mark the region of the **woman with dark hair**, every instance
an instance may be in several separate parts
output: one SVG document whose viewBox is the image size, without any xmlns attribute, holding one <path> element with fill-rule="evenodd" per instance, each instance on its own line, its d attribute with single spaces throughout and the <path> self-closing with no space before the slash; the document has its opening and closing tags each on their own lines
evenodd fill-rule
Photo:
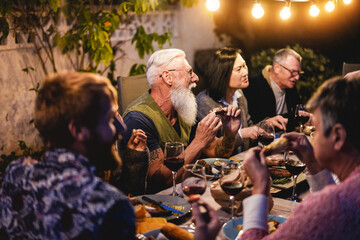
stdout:
<svg viewBox="0 0 360 240">
<path fill-rule="evenodd" d="M 250 144 L 249 139 L 256 139 L 258 129 L 256 125 L 252 122 L 251 117 L 248 113 L 248 108 L 247 101 L 241 89 L 249 87 L 248 73 L 248 69 L 245 61 L 241 55 L 241 50 L 234 48 L 229 48 L 225 47 L 218 50 L 213 54 L 209 63 L 205 80 L 206 82 L 206 89 L 198 94 L 197 98 L 198 110 L 198 119 L 200 120 L 206 116 L 212 109 L 222 106 L 234 105 L 241 109 L 241 115 L 242 125 L 236 140 L 235 151 L 239 152 L 248 149 Z M 271 118 L 265 119 L 280 129 L 286 129 L 287 118 L 286 119 L 279 115 Z M 221 136 L 223 132 L 219 131 L 218 135 Z"/>
</svg>

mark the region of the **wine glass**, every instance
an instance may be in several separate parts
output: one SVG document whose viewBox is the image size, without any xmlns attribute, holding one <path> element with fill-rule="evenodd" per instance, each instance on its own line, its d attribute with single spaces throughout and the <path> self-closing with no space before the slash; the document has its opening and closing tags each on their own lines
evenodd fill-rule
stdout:
<svg viewBox="0 0 360 240">
<path fill-rule="evenodd" d="M 182 182 L 181 184 L 184 194 L 188 196 L 188 197 L 192 195 L 198 194 L 202 195 L 205 192 L 206 188 L 206 182 L 205 167 L 197 164 L 185 164 L 183 167 Z"/>
<path fill-rule="evenodd" d="M 235 196 L 243 190 L 245 178 L 243 166 L 241 163 L 235 162 L 230 162 L 230 163 L 222 165 L 221 173 L 222 177 L 219 180 L 220 185 L 222 189 L 225 193 L 229 195 L 230 204 L 231 212 L 231 219 L 235 218 L 234 217 L 234 204 Z"/>
<path fill-rule="evenodd" d="M 267 121 L 261 121 L 258 127 L 258 140 L 262 147 L 269 144 L 274 140 L 275 136 L 275 130 L 273 124 Z"/>
<path fill-rule="evenodd" d="M 305 106 L 301 104 L 297 104 L 295 111 L 295 119 L 299 124 L 300 129 L 299 132 L 302 133 L 304 128 L 304 124 L 308 122 L 310 118 L 310 113 L 306 110 Z"/>
<path fill-rule="evenodd" d="M 285 161 L 285 166 L 287 170 L 291 173 L 293 180 L 293 187 L 292 196 L 289 198 L 288 199 L 292 201 L 300 202 L 301 201 L 297 196 L 296 192 L 296 188 L 297 178 L 299 174 L 305 170 L 306 165 L 298 159 L 296 155 L 292 152 L 290 150 L 287 154 Z"/>
<path fill-rule="evenodd" d="M 207 184 L 206 178 L 205 167 L 197 164 L 185 164 L 183 167 L 182 180 L 181 184 L 183 193 L 189 197 L 192 195 L 197 195 L 197 194 L 201 195 L 205 192 Z M 195 225 L 196 224 L 192 223 L 189 226 L 190 228 L 195 229 Z M 199 199 L 196 200 L 195 198 L 191 200 L 196 201 Z"/>
<path fill-rule="evenodd" d="M 179 142 L 167 142 L 165 143 L 164 154 L 164 165 L 169 169 L 172 171 L 173 185 L 173 192 L 169 195 L 176 196 L 182 196 L 181 194 L 176 191 L 176 184 L 175 180 L 177 171 L 184 165 L 184 144 Z"/>
</svg>

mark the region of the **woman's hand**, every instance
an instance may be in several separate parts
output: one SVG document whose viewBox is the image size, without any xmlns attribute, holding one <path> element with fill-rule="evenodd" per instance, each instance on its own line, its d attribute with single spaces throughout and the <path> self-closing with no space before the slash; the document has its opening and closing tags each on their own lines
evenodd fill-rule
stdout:
<svg viewBox="0 0 360 240">
<path fill-rule="evenodd" d="M 268 195 L 270 188 L 270 177 L 264 154 L 260 147 L 250 148 L 249 150 L 245 157 L 244 165 L 246 173 L 249 176 L 253 183 L 253 187 L 252 194 L 259 194 Z"/>
<path fill-rule="evenodd" d="M 286 137 L 289 141 L 289 145 L 288 150 L 289 150 L 293 151 L 302 162 L 305 163 L 310 174 L 315 174 L 324 169 L 317 163 L 317 162 L 314 155 L 313 148 L 305 134 L 295 133 L 287 133 L 282 135 L 282 137 Z"/>
<path fill-rule="evenodd" d="M 225 133 L 232 135 L 236 135 L 241 125 L 241 117 L 240 112 L 242 111 L 235 106 L 231 105 L 227 106 L 229 107 L 224 108 L 225 112 L 224 114 L 220 115 L 223 126 L 224 132 Z"/>
<path fill-rule="evenodd" d="M 195 232 L 195 239 L 198 240 L 212 240 L 216 239 L 217 236 L 220 229 L 221 229 L 221 225 L 218 217 L 216 211 L 212 208 L 206 203 L 195 202 L 192 206 L 192 211 L 196 227 Z M 205 212 L 200 210 L 201 205 L 205 210 Z"/>
<path fill-rule="evenodd" d="M 140 129 L 133 129 L 132 134 L 128 142 L 128 143 L 127 147 L 133 150 L 140 151 L 145 151 L 146 147 L 147 137 L 144 131 Z"/>
</svg>

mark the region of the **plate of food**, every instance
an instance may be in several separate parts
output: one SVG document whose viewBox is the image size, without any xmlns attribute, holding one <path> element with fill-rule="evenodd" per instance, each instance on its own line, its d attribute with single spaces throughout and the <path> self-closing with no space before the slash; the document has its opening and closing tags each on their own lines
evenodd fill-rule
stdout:
<svg viewBox="0 0 360 240">
<path fill-rule="evenodd" d="M 152 217 L 162 217 L 171 222 L 182 217 L 191 211 L 191 205 L 183 198 L 175 196 L 166 195 L 142 195 L 140 196 L 136 196 L 137 199 L 145 205 L 145 209 L 149 212 Z M 181 212 L 183 213 L 176 213 L 170 210 L 167 210 L 161 207 L 160 207 L 156 204 L 150 202 L 143 199 L 143 196 L 144 196 L 153 200 L 161 204 L 163 204 L 176 210 Z"/>
<path fill-rule="evenodd" d="M 227 240 L 234 240 L 242 229 L 243 225 L 243 217 L 239 217 L 234 219 L 233 219 L 224 224 L 222 228 L 222 231 Z M 286 221 L 287 218 L 285 217 L 280 216 L 276 215 L 268 215 L 268 220 L 269 232 L 271 233 L 275 231 L 279 226 L 281 224 Z"/>
<path fill-rule="evenodd" d="M 201 159 L 197 160 L 195 164 L 204 166 L 207 179 L 210 180 L 211 178 L 211 180 L 219 178 L 219 176 L 221 168 L 222 165 L 234 162 L 234 160 L 227 159 L 223 158 L 204 158 L 206 159 Z"/>
</svg>

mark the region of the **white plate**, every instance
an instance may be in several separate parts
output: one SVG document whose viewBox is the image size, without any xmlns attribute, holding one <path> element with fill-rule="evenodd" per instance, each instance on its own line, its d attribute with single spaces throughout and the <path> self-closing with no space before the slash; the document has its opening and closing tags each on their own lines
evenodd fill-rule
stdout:
<svg viewBox="0 0 360 240">
<path fill-rule="evenodd" d="M 229 162 L 236 162 L 233 160 L 222 158 L 204 158 L 206 159 L 201 159 L 197 160 L 195 164 L 199 164 L 198 163 L 199 160 L 203 160 L 207 163 L 211 165 L 212 169 L 213 175 L 209 175 L 207 174 L 206 176 L 209 181 L 209 179 L 213 180 L 218 178 L 219 177 L 218 172 L 219 174 L 219 170 L 216 169 L 213 163 L 218 160 Z"/>
<path fill-rule="evenodd" d="M 236 228 L 237 225 L 242 225 L 243 223 L 243 216 L 236 218 L 229 221 L 223 225 L 222 230 L 223 233 L 227 240 L 234 240 L 237 236 L 239 232 Z M 269 220 L 270 219 L 273 219 L 281 224 L 288 218 L 276 215 L 268 215 Z"/>
<path fill-rule="evenodd" d="M 181 210 L 183 213 L 184 214 L 176 215 L 178 214 L 173 214 L 169 216 L 164 216 L 164 218 L 165 218 L 170 222 L 182 217 L 183 216 L 191 211 L 191 206 L 184 198 L 176 197 L 178 196 L 162 195 L 142 195 L 140 196 L 136 196 L 143 204 L 147 204 L 149 203 L 142 199 L 142 196 L 146 196 L 156 201 L 159 201 L 164 204 L 168 206 L 183 206 L 183 209 Z"/>
</svg>

